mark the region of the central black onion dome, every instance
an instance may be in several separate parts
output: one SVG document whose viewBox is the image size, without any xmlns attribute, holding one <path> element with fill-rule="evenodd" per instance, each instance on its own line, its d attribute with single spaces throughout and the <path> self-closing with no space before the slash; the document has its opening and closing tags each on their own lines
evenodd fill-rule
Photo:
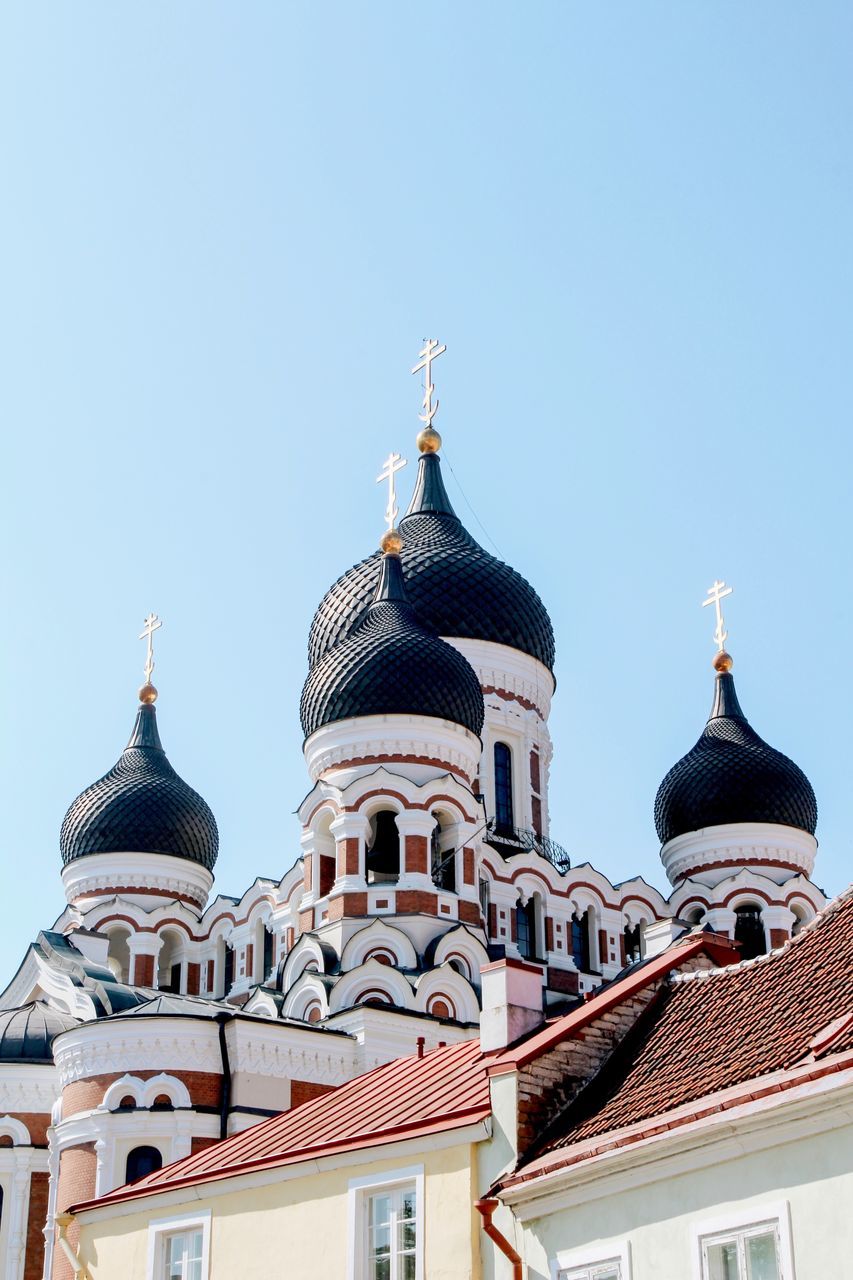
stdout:
<svg viewBox="0 0 853 1280">
<path fill-rule="evenodd" d="M 57 1035 L 79 1025 L 79 1020 L 71 1015 L 58 1011 L 43 1001 L 35 1000 L 18 1008 L 0 1012 L 0 1063 L 40 1063 L 53 1061 L 52 1042 Z"/>
<path fill-rule="evenodd" d="M 748 723 L 737 699 L 729 654 L 720 653 L 715 663 L 717 670 L 714 703 L 705 729 L 693 749 L 674 765 L 660 784 L 655 803 L 655 825 L 662 844 L 686 833 L 718 825 L 743 822 L 757 822 L 787 825 L 814 835 L 817 821 L 817 806 L 813 788 L 802 770 L 790 759 L 763 741 Z"/>
<path fill-rule="evenodd" d="M 441 636 L 483 640 L 506 645 L 536 658 L 552 672 L 555 655 L 554 634 L 549 616 L 537 593 L 520 574 L 488 553 L 472 538 L 454 512 L 442 481 L 439 456 L 432 451 L 421 454 L 417 483 L 409 508 L 399 527 L 404 539 L 402 562 L 408 596 L 419 617 Z M 353 629 L 374 596 L 380 572 L 380 555 L 375 553 L 346 572 L 327 592 L 314 617 L 309 638 L 309 664 L 313 667 Z"/>
<path fill-rule="evenodd" d="M 408 600 L 399 553 L 392 551 L 379 557 L 379 577 L 375 593 L 351 635 L 325 654 L 310 670 L 302 692 L 299 712 L 306 739 L 323 725 L 360 716 L 399 714 L 421 715 L 451 721 L 480 736 L 484 718 L 484 702 L 477 674 L 462 654 L 424 625 Z"/>
<path fill-rule="evenodd" d="M 171 855 L 195 862 L 212 871 L 218 854 L 218 831 L 214 815 L 204 799 L 179 777 L 165 755 L 158 732 L 155 708 L 151 702 L 140 704 L 129 743 L 112 769 L 78 796 L 65 814 L 60 835 L 60 846 L 64 865 L 88 855 L 123 852 Z"/>
</svg>

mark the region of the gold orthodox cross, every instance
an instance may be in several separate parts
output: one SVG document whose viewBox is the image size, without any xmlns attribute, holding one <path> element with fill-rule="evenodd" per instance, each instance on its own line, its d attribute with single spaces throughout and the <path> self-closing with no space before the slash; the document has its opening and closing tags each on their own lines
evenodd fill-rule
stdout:
<svg viewBox="0 0 853 1280">
<path fill-rule="evenodd" d="M 151 684 L 151 677 L 154 668 L 153 649 L 153 633 L 162 627 L 162 622 L 155 614 L 150 613 L 144 622 L 144 628 L 138 639 L 147 639 L 147 652 L 145 670 L 145 680 L 147 684 Z"/>
<path fill-rule="evenodd" d="M 407 460 L 397 453 L 392 451 L 384 462 L 382 471 L 376 479 L 376 483 L 381 483 L 387 480 L 389 485 L 389 494 L 385 514 L 388 530 L 393 531 L 399 510 L 396 501 L 395 474 L 407 465 Z"/>
<path fill-rule="evenodd" d="M 711 588 L 707 591 L 708 598 L 702 602 L 702 608 L 713 603 L 716 613 L 716 628 L 713 637 L 718 647 L 718 652 L 723 652 L 726 639 L 729 637 L 724 625 L 724 621 L 721 608 L 721 600 L 731 594 L 734 588 L 728 587 L 721 581 L 715 581 Z"/>
<path fill-rule="evenodd" d="M 432 404 L 432 395 L 435 388 L 431 381 L 431 362 L 446 351 L 446 345 L 439 346 L 438 339 L 424 339 L 424 346 L 419 354 L 419 361 L 411 371 L 413 375 L 423 369 L 424 373 L 424 397 L 422 405 L 425 412 L 419 415 L 420 420 L 426 424 L 427 428 L 431 427 L 433 419 L 439 407 L 439 400 Z"/>
</svg>

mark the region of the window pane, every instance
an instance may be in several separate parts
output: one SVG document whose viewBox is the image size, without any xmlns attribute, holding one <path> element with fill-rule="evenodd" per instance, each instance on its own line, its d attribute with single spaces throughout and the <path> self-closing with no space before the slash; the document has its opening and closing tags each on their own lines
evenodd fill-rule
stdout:
<svg viewBox="0 0 853 1280">
<path fill-rule="evenodd" d="M 390 1257 L 371 1259 L 368 1273 L 371 1280 L 390 1280 Z"/>
<path fill-rule="evenodd" d="M 400 1264 L 398 1270 L 398 1274 L 399 1280 L 415 1280 L 416 1270 L 416 1262 L 414 1254 L 404 1254 L 400 1259 Z"/>
<path fill-rule="evenodd" d="M 749 1236 L 746 1241 L 746 1251 L 748 1280 L 779 1280 L 779 1272 L 775 1232 L 767 1232 L 762 1234 Z"/>
<path fill-rule="evenodd" d="M 183 1234 L 175 1234 L 167 1238 L 165 1280 L 183 1280 L 183 1261 L 186 1238 Z"/>
<path fill-rule="evenodd" d="M 381 1224 L 389 1224 L 391 1211 L 391 1197 L 387 1194 L 371 1196 L 369 1204 L 370 1216 L 370 1226 L 374 1227 Z"/>
<path fill-rule="evenodd" d="M 708 1280 L 740 1280 L 737 1256 L 737 1243 L 735 1239 L 725 1242 L 709 1245 L 707 1249 L 708 1273 Z"/>
<path fill-rule="evenodd" d="M 401 1216 L 405 1218 L 409 1218 L 413 1219 L 416 1215 L 416 1192 L 414 1188 L 403 1190 L 402 1195 Z"/>
</svg>

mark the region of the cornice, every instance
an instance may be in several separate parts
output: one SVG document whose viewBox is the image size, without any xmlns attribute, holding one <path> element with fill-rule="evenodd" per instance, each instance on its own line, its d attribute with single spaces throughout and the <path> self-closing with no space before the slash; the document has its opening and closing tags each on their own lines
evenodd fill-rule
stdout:
<svg viewBox="0 0 853 1280">
<path fill-rule="evenodd" d="M 200 908 L 204 907 L 213 883 L 213 876 L 206 868 L 189 860 L 163 854 L 141 854 L 129 852 L 90 855 L 73 861 L 64 867 L 61 874 L 68 903 L 79 903 L 89 897 L 100 897 L 109 894 L 132 894 L 137 892 L 143 895 L 186 900 Z"/>
</svg>

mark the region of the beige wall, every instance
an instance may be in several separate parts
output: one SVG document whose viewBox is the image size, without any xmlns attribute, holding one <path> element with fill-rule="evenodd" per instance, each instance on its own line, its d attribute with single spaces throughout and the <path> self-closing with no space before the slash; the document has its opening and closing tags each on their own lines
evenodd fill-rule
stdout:
<svg viewBox="0 0 853 1280">
<path fill-rule="evenodd" d="M 551 1275 L 550 1263 L 564 1251 L 629 1241 L 632 1261 L 631 1280 L 691 1280 L 694 1275 L 694 1228 L 703 1221 L 723 1219 L 753 1205 L 759 1218 L 762 1206 L 786 1201 L 789 1205 L 795 1280 L 825 1280 L 829 1276 L 853 1275 L 853 1127 L 839 1108 L 837 1128 L 749 1154 L 707 1146 L 703 1167 L 689 1173 L 661 1164 L 664 1180 L 621 1191 L 603 1179 L 598 1197 L 589 1200 L 590 1186 L 565 1193 L 572 1204 L 524 1224 L 524 1244 L 529 1265 L 528 1280 L 540 1280 Z"/>
<path fill-rule="evenodd" d="M 211 1210 L 210 1280 L 251 1280 L 286 1275 L 288 1280 L 344 1280 L 348 1275 L 349 1181 L 419 1165 L 424 1166 L 424 1198 L 425 1280 L 475 1280 L 479 1275 L 478 1224 L 473 1206 L 475 1198 L 472 1176 L 473 1148 L 467 1145 L 436 1151 L 356 1165 L 217 1196 L 193 1195 L 181 1203 L 140 1206 L 120 1217 L 81 1221 L 80 1255 L 95 1280 L 147 1280 L 149 1221 Z"/>
</svg>

